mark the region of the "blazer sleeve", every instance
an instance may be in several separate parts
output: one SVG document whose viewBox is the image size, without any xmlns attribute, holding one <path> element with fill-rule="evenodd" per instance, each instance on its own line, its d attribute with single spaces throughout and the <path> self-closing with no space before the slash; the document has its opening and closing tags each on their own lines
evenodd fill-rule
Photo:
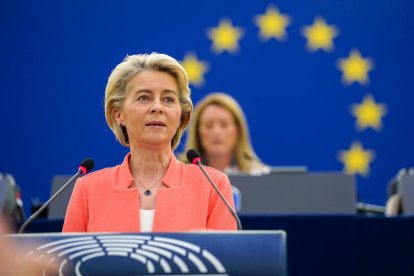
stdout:
<svg viewBox="0 0 414 276">
<path fill-rule="evenodd" d="M 230 213 L 225 204 L 221 199 L 217 192 L 212 188 L 210 196 L 209 213 L 207 219 L 207 229 L 222 230 L 237 230 L 237 224 L 234 217 Z M 214 180 L 218 188 L 222 193 L 224 197 L 228 202 L 234 211 L 234 203 L 232 191 L 230 182 L 226 174 L 220 174 L 218 178 Z"/>
<path fill-rule="evenodd" d="M 76 183 L 69 202 L 64 222 L 62 232 L 86 232 L 88 223 L 88 205 L 87 196 L 82 177 Z"/>
</svg>

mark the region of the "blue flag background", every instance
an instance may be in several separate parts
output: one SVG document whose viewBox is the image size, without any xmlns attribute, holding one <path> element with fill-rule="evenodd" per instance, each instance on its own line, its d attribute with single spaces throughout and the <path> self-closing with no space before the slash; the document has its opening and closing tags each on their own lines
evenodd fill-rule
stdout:
<svg viewBox="0 0 414 276">
<path fill-rule="evenodd" d="M 105 122 L 103 106 L 104 89 L 111 70 L 128 54 L 159 52 L 171 55 L 184 63 L 191 77 L 192 98 L 195 103 L 209 92 L 228 92 L 238 100 L 246 113 L 254 148 L 264 162 L 276 166 L 305 165 L 312 171 L 343 171 L 357 175 L 359 201 L 385 205 L 387 181 L 402 167 L 414 165 L 413 50 L 414 2 L 409 0 L 391 1 L 352 0 L 242 1 L 199 1 L 181 0 L 176 1 L 1 1 L 0 6 L 0 54 L 1 108 L 0 171 L 12 173 L 21 187 L 26 210 L 31 199 L 46 200 L 50 194 L 51 175 L 74 173 L 80 161 L 87 156 L 95 158 L 97 169 L 120 163 L 128 150 L 118 144 Z"/>
</svg>

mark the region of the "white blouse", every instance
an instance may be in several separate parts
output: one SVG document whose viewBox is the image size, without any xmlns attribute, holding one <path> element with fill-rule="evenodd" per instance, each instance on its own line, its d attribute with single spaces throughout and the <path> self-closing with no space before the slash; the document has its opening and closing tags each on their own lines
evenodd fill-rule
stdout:
<svg viewBox="0 0 414 276">
<path fill-rule="evenodd" d="M 140 209 L 140 231 L 143 232 L 151 232 L 153 228 L 153 224 L 154 218 L 155 209 L 145 210 L 147 209 Z"/>
</svg>

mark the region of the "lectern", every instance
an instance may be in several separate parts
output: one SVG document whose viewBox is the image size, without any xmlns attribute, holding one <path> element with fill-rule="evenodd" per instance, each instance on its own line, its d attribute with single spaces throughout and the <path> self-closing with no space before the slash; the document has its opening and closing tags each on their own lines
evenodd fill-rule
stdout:
<svg viewBox="0 0 414 276">
<path fill-rule="evenodd" d="M 47 262 L 56 262 L 59 267 L 59 275 L 265 275 L 287 275 L 286 244 L 286 233 L 282 231 L 248 231 L 232 232 L 211 231 L 207 232 L 157 233 L 129 233 L 62 234 L 58 233 L 50 234 L 30 234 L 8 235 L 14 242 L 25 244 L 26 256 L 32 256 L 43 259 Z"/>
</svg>

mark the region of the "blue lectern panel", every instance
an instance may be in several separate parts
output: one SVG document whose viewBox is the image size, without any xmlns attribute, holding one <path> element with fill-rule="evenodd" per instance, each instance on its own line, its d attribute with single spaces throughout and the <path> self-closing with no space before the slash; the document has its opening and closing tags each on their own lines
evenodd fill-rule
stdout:
<svg viewBox="0 0 414 276">
<path fill-rule="evenodd" d="M 162 275 L 166 274 L 173 275 L 182 274 L 197 275 L 286 275 L 286 234 L 282 231 L 244 231 L 242 232 L 208 232 L 174 233 L 104 234 L 40 234 L 10 235 L 12 239 L 25 244 L 33 244 L 32 248 L 27 249 L 27 255 L 58 263 L 60 270 L 60 275 Z"/>
</svg>

